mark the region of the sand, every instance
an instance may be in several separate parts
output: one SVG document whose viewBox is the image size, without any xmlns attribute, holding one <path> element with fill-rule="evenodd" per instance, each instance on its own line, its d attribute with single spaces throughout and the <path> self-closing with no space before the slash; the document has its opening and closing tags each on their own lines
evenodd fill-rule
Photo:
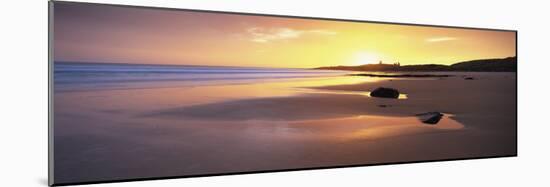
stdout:
<svg viewBox="0 0 550 187">
<path fill-rule="evenodd" d="M 302 82 L 293 80 L 283 83 L 202 87 L 81 92 L 56 94 L 55 143 L 56 173 L 65 173 L 56 176 L 56 181 L 65 182 L 165 176 L 174 176 L 320 167 L 480 157 L 509 156 L 517 154 L 516 96 L 516 73 L 455 73 L 456 77 L 434 78 L 370 78 L 354 77 L 352 81 L 339 81 L 323 84 Z M 395 88 L 406 95 L 408 99 L 388 99 L 368 97 L 365 93 L 379 86 Z M 433 111 L 443 112 L 446 116 L 436 125 L 426 125 L 417 120 L 415 114 Z M 463 80 L 462 75 L 473 76 L 476 80 Z"/>
</svg>

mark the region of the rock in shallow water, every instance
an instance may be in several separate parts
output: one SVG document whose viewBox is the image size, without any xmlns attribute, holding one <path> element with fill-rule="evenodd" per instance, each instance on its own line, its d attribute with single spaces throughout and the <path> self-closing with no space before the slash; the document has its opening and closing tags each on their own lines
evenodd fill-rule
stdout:
<svg viewBox="0 0 550 187">
<path fill-rule="evenodd" d="M 400 93 L 399 92 L 398 90 L 391 88 L 379 87 L 372 91 L 370 94 L 371 97 L 391 98 L 397 99 L 398 98 Z"/>
<path fill-rule="evenodd" d="M 417 114 L 418 118 L 424 123 L 433 125 L 437 124 L 444 115 L 445 114 L 443 114 L 439 112 L 429 112 L 425 113 Z"/>
</svg>

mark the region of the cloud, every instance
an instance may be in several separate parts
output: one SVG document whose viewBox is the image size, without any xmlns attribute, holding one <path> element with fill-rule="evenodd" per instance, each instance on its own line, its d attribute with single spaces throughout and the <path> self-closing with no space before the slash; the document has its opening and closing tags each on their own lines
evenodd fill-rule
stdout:
<svg viewBox="0 0 550 187">
<path fill-rule="evenodd" d="M 336 35 L 337 33 L 333 31 L 326 30 L 322 30 L 318 29 L 320 30 L 310 30 L 305 32 L 316 34 L 325 35 Z"/>
<path fill-rule="evenodd" d="M 451 41 L 456 40 L 459 38 L 451 37 L 436 37 L 434 38 L 430 38 L 426 39 L 426 42 L 440 42 Z"/>
<path fill-rule="evenodd" d="M 334 35 L 338 33 L 326 30 L 299 30 L 288 28 L 271 28 L 254 27 L 247 29 L 247 34 L 250 34 L 252 42 L 262 43 L 266 43 L 274 41 L 283 40 L 287 40 L 296 39 L 301 37 L 305 35 Z"/>
</svg>

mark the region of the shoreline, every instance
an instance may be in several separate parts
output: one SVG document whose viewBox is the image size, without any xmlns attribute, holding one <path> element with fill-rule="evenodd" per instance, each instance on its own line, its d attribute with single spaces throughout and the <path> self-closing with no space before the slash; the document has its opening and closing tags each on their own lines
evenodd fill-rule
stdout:
<svg viewBox="0 0 550 187">
<path fill-rule="evenodd" d="M 438 74 L 380 74 L 364 73 L 360 73 L 358 74 L 349 74 L 349 76 L 355 76 L 374 77 L 393 78 L 417 78 L 436 77 L 452 77 L 457 75 Z"/>
<path fill-rule="evenodd" d="M 56 146 L 64 149 L 56 149 L 56 172 L 71 171 L 67 176 L 55 176 L 61 181 L 103 180 L 113 178 L 148 176 L 152 173 L 163 175 L 184 175 L 222 173 L 237 171 L 253 171 L 277 168 L 285 169 L 343 165 L 374 164 L 406 161 L 482 157 L 516 154 L 517 146 L 515 84 L 515 73 L 467 73 L 477 79 L 468 81 L 459 76 L 440 79 L 408 78 L 391 79 L 374 77 L 344 76 L 336 78 L 306 79 L 281 82 L 145 89 L 66 92 L 56 95 Z M 407 99 L 370 98 L 365 94 L 378 87 L 392 87 L 407 95 Z M 446 114 L 437 125 L 422 124 L 415 114 L 438 111 Z M 87 155 L 78 158 L 72 155 Z"/>
</svg>

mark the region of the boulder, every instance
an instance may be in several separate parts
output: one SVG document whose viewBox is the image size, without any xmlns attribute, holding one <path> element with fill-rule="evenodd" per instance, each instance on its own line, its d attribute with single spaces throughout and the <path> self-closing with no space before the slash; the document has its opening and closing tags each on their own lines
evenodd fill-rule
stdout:
<svg viewBox="0 0 550 187">
<path fill-rule="evenodd" d="M 424 123 L 428 124 L 433 125 L 437 124 L 444 115 L 445 114 L 443 114 L 439 112 L 426 112 L 428 113 L 417 114 L 418 118 Z"/>
<path fill-rule="evenodd" d="M 391 98 L 397 99 L 398 98 L 400 93 L 399 92 L 398 90 L 391 88 L 379 87 L 372 91 L 370 94 L 371 97 Z"/>
</svg>

